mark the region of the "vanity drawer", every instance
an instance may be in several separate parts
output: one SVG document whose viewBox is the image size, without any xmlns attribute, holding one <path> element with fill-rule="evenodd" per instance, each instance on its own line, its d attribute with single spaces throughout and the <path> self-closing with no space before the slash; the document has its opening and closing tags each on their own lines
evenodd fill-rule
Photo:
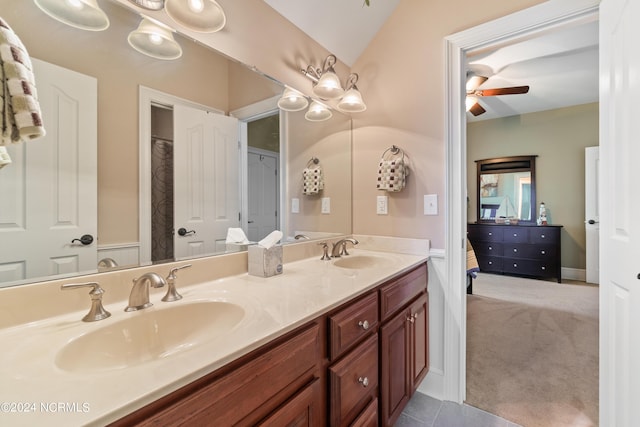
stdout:
<svg viewBox="0 0 640 427">
<path fill-rule="evenodd" d="M 531 243 L 543 243 L 556 244 L 556 242 L 559 242 L 560 236 L 560 229 L 555 227 L 551 228 L 537 227 L 530 230 L 530 236 L 529 238 Z"/>
<path fill-rule="evenodd" d="M 504 229 L 504 235 L 503 239 L 505 243 L 528 243 L 529 230 L 525 227 L 508 227 Z"/>
<path fill-rule="evenodd" d="M 334 314 L 329 316 L 328 320 L 329 328 L 329 346 L 330 360 L 335 360 L 347 350 L 373 331 L 376 331 L 378 326 L 378 294 L 374 292 Z"/>
<path fill-rule="evenodd" d="M 371 336 L 364 342 L 353 350 L 344 358 L 329 368 L 330 404 L 330 426 L 336 426 L 349 425 L 377 395 L 378 389 L 378 334 Z"/>
<path fill-rule="evenodd" d="M 468 225 L 468 231 L 470 240 L 475 241 L 495 242 L 499 242 L 503 241 L 503 228 L 499 227 L 489 227 Z"/>
<path fill-rule="evenodd" d="M 399 278 L 392 281 L 386 285 L 383 285 L 380 290 L 380 302 L 381 320 L 383 321 L 389 317 L 427 289 L 427 268 L 425 263 Z"/>
<path fill-rule="evenodd" d="M 503 256 L 503 244 L 495 242 L 477 242 L 473 247 L 474 251 L 476 255 L 499 256 Z"/>
</svg>

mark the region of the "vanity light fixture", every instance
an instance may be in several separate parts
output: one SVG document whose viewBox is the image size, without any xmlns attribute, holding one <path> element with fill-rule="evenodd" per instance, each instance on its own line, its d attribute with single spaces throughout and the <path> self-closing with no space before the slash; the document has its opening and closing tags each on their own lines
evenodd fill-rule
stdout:
<svg viewBox="0 0 640 427">
<path fill-rule="evenodd" d="M 184 27 L 197 32 L 210 33 L 219 31 L 226 25 L 226 16 L 221 6 L 214 0 L 165 0 L 165 10 L 172 19 Z"/>
<path fill-rule="evenodd" d="M 164 0 L 128 0 L 131 2 L 145 9 L 150 10 L 161 10 L 164 6 Z"/>
<path fill-rule="evenodd" d="M 139 52 L 151 57 L 164 60 L 171 60 L 179 58 L 182 54 L 182 50 L 180 46 L 175 40 L 173 36 L 173 30 L 169 27 L 159 22 L 144 16 L 137 29 L 131 32 L 128 37 L 128 41 L 131 46 Z"/>
<path fill-rule="evenodd" d="M 309 103 L 306 97 L 299 92 L 293 89 L 286 87 L 282 95 L 277 104 L 279 108 L 285 111 L 293 112 L 302 110 L 307 107 Z"/>
<path fill-rule="evenodd" d="M 101 31 L 106 29 L 110 26 L 110 21 L 105 13 L 98 5 L 96 0 L 34 0 L 36 6 L 53 19 L 75 28 L 92 31 Z"/>
<path fill-rule="evenodd" d="M 347 113 L 361 112 L 366 110 L 366 106 L 363 101 L 362 96 L 356 85 L 358 78 L 358 74 L 354 73 L 350 74 L 347 80 L 346 91 L 342 86 L 340 80 L 333 67 L 337 60 L 335 55 L 331 54 L 324 60 L 322 68 L 315 68 L 310 65 L 305 69 L 301 70 L 304 75 L 312 80 L 314 86 L 312 90 L 315 95 L 322 99 L 341 99 L 338 103 L 338 110 Z"/>
<path fill-rule="evenodd" d="M 314 121 L 316 122 L 328 120 L 332 117 L 332 112 L 328 107 L 317 101 L 313 101 L 309 107 L 308 111 L 305 114 L 305 118 L 310 121 Z"/>
</svg>

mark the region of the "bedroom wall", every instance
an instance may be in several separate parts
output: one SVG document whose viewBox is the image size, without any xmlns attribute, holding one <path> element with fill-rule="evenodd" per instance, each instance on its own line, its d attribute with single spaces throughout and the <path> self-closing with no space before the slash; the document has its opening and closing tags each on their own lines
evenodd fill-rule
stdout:
<svg viewBox="0 0 640 427">
<path fill-rule="evenodd" d="M 514 155 L 536 155 L 536 194 L 537 203 L 545 202 L 550 223 L 563 225 L 561 237 L 562 251 L 562 267 L 567 268 L 584 269 L 586 265 L 584 218 L 585 188 L 585 147 L 595 146 L 599 145 L 598 134 L 598 102 L 577 106 L 511 117 L 469 123 L 467 127 L 467 155 L 468 167 L 467 172 L 469 204 L 467 213 L 470 222 L 476 221 L 477 189 L 475 160 Z"/>
</svg>

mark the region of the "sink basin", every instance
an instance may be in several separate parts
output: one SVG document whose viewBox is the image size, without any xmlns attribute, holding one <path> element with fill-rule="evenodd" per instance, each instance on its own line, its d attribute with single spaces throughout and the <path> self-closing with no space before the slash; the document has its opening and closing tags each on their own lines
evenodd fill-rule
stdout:
<svg viewBox="0 0 640 427">
<path fill-rule="evenodd" d="M 146 362 L 170 356 L 190 349 L 199 344 L 228 332 L 244 318 L 245 312 L 243 308 L 236 304 L 220 301 L 204 301 L 178 305 L 160 309 L 149 309 L 133 313 L 130 317 L 110 324 L 106 320 L 104 326 L 94 324 L 95 330 L 71 340 L 56 355 L 56 365 L 62 370 L 78 373 L 122 369 Z"/>
<path fill-rule="evenodd" d="M 363 269 L 376 267 L 385 266 L 390 264 L 390 260 L 386 258 L 377 256 L 365 255 L 348 255 L 335 260 L 333 264 L 338 267 L 352 269 Z"/>
</svg>

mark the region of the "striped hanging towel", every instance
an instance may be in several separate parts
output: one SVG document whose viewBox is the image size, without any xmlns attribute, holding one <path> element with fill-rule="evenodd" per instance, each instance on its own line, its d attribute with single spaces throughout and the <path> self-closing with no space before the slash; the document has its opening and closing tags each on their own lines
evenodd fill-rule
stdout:
<svg viewBox="0 0 640 427">
<path fill-rule="evenodd" d="M 303 171 L 303 195 L 315 195 L 324 189 L 324 180 L 322 168 L 317 166 L 313 168 L 305 168 Z"/>
</svg>

